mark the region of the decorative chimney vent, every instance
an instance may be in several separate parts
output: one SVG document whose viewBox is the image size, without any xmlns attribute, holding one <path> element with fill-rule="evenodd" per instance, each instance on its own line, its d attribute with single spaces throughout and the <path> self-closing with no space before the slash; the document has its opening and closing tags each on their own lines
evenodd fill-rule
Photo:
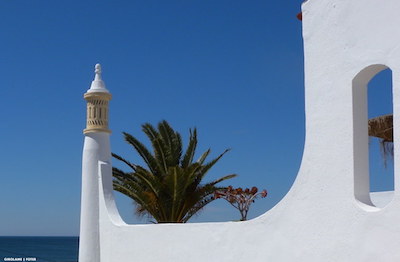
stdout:
<svg viewBox="0 0 400 262">
<path fill-rule="evenodd" d="M 95 69 L 95 78 L 90 88 L 84 95 L 84 97 L 87 102 L 87 122 L 86 129 L 84 129 L 83 133 L 98 132 L 103 132 L 112 133 L 108 128 L 108 105 L 110 100 L 112 96 L 105 87 L 105 85 L 101 77 L 101 68 L 100 64 L 96 64 Z"/>
</svg>

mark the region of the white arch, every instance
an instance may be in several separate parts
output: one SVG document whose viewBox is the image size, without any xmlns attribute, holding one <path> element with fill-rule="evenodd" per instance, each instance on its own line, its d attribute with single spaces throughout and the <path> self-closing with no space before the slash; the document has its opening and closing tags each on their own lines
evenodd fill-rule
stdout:
<svg viewBox="0 0 400 262">
<path fill-rule="evenodd" d="M 352 83 L 353 95 L 353 119 L 354 141 L 354 194 L 356 199 L 361 207 L 367 210 L 374 211 L 378 211 L 381 209 L 376 207 L 371 201 L 370 192 L 369 156 L 368 133 L 368 101 L 367 97 L 368 89 L 368 84 L 371 80 L 374 77 L 382 71 L 389 68 L 388 66 L 381 64 L 375 64 L 368 66 L 359 72 L 354 78 Z"/>
</svg>

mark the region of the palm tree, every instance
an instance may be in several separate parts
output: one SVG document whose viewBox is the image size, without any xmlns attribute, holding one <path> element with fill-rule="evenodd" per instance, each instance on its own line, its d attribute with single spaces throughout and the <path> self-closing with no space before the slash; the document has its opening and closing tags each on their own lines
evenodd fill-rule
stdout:
<svg viewBox="0 0 400 262">
<path fill-rule="evenodd" d="M 183 155 L 181 135 L 173 130 L 166 121 L 161 121 L 158 125 L 158 131 L 150 123 L 142 124 L 142 129 L 151 142 L 153 153 L 149 150 L 138 140 L 130 134 L 123 132 L 124 138 L 136 151 L 144 161 L 147 167 L 134 164 L 118 155 L 113 153 L 113 157 L 127 165 L 133 171 L 125 172 L 113 166 L 114 189 L 134 200 L 137 213 L 142 215 L 146 214 L 152 217 L 159 223 L 185 223 L 195 214 L 202 209 L 209 203 L 214 200 L 214 191 L 225 188 L 217 186 L 218 183 L 236 176 L 232 174 L 204 184 L 202 182 L 206 174 L 229 149 L 225 150 L 221 155 L 209 162 L 204 163 L 210 153 L 210 149 L 203 153 L 197 161 L 193 161 L 197 144 L 197 130 L 190 130 L 190 139 L 185 153 Z"/>
</svg>

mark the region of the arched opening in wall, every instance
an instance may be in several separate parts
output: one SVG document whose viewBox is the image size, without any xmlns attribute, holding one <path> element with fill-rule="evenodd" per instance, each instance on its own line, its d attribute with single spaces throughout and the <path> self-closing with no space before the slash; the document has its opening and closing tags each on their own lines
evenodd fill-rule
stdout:
<svg viewBox="0 0 400 262">
<path fill-rule="evenodd" d="M 394 157 L 393 128 L 392 70 L 383 65 L 372 65 L 361 71 L 353 80 L 354 153 L 354 190 L 355 198 L 360 202 L 372 208 L 381 208 L 385 206 L 392 200 L 394 188 L 394 180 L 393 159 Z"/>
</svg>

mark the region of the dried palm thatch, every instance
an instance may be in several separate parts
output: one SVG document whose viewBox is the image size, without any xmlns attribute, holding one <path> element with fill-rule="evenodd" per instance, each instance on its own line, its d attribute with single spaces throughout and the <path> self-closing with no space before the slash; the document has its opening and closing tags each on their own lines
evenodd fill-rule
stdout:
<svg viewBox="0 0 400 262">
<path fill-rule="evenodd" d="M 368 131 L 370 136 L 378 137 L 379 138 L 389 142 L 393 142 L 393 116 L 394 115 L 390 114 L 388 115 L 384 115 L 373 118 L 368 120 L 368 125 L 369 127 Z"/>
<path fill-rule="evenodd" d="M 392 113 L 387 115 L 383 115 L 368 120 L 368 132 L 369 136 L 371 136 L 379 138 L 380 146 L 384 161 L 386 167 L 387 156 L 393 157 L 394 152 L 393 149 L 393 117 Z"/>
</svg>

